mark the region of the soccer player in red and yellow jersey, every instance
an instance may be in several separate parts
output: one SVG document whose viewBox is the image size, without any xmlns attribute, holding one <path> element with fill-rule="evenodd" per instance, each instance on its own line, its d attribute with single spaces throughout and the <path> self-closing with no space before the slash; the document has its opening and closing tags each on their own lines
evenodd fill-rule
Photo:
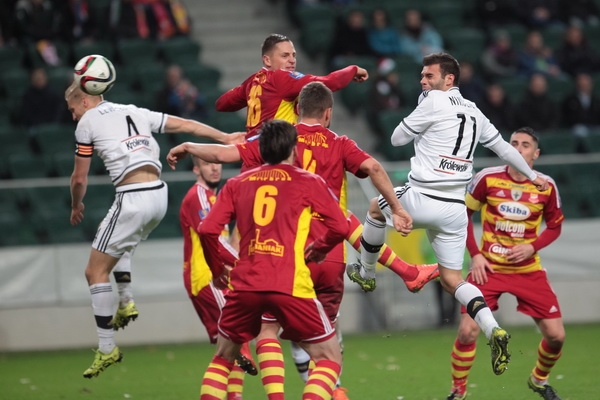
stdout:
<svg viewBox="0 0 600 400">
<path fill-rule="evenodd" d="M 263 122 L 275 119 L 280 119 L 295 124 L 298 119 L 296 104 L 297 98 L 302 88 L 309 82 L 318 81 L 322 82 L 334 92 L 345 87 L 352 81 L 363 82 L 368 79 L 368 72 L 364 69 L 355 65 L 348 66 L 324 76 L 305 74 L 296 71 L 296 52 L 292 41 L 286 36 L 279 34 L 271 34 L 263 41 L 262 52 L 263 67 L 245 80 L 242 84 L 228 91 L 218 98 L 215 104 L 217 111 L 233 112 L 247 107 L 247 116 L 246 125 L 247 137 L 254 136 L 260 128 Z"/>
<path fill-rule="evenodd" d="M 532 317 L 543 335 L 537 350 L 537 361 L 528 381 L 528 386 L 545 399 L 559 399 L 554 390 L 547 382 L 552 368 L 561 355 L 565 334 L 558 300 L 548 281 L 546 271 L 542 268 L 538 251 L 556 240 L 560 234 L 563 217 L 558 190 L 553 180 L 549 179 L 550 189 L 542 192 L 537 189 L 531 181 L 510 166 L 488 167 L 480 171 L 469 186 L 466 201 L 469 216 L 480 209 L 483 232 L 480 247 L 476 242 L 472 222 L 470 217 L 467 239 L 467 248 L 472 258 L 471 271 L 466 280 L 479 288 L 491 310 L 498 310 L 498 298 L 504 293 L 514 294 L 518 303 L 517 310 Z M 474 361 L 476 349 L 476 341 L 480 328 L 462 307 L 461 320 L 451 356 L 453 384 L 452 392 L 447 399 L 454 400 L 466 398 L 466 388 L 468 375 Z M 538 139 L 533 129 L 526 127 L 515 130 L 509 141 L 519 152 L 531 168 L 539 155 Z M 546 226 L 541 232 L 542 219 Z"/>
<path fill-rule="evenodd" d="M 229 284 L 234 289 L 226 294 L 226 301 L 219 323 L 217 350 L 204 376 L 200 400 L 222 399 L 224 395 L 224 383 L 242 344 L 254 338 L 260 332 L 262 315 L 267 312 L 275 316 L 284 329 L 281 337 L 299 342 L 316 363 L 305 387 L 302 398 L 330 400 L 341 366 L 341 352 L 335 336 L 335 331 L 316 296 L 306 261 L 321 262 L 328 252 L 346 237 L 348 229 L 345 217 L 323 179 L 292 165 L 296 152 L 296 131 L 294 126 L 284 121 L 277 120 L 264 123 L 259 140 L 260 151 L 267 164 L 248 171 L 228 181 L 213 208 L 199 228 L 201 241 L 206 251 L 205 255 L 214 277 L 212 282 L 223 288 L 229 275 Z M 233 219 L 237 221 L 240 237 L 240 257 L 237 261 L 230 253 L 221 251 L 218 244 L 221 227 Z M 319 213 L 328 232 L 306 246 L 313 213 Z"/>
<path fill-rule="evenodd" d="M 184 259 L 183 278 L 185 288 L 197 314 L 205 327 L 211 343 L 216 343 L 218 333 L 217 326 L 222 308 L 225 302 L 224 297 L 226 290 L 216 288 L 212 282 L 212 274 L 206 261 L 197 230 L 200 223 L 207 216 L 216 200 L 218 188 L 221 182 L 222 172 L 222 164 L 209 163 L 192 156 L 193 164 L 193 172 L 197 178 L 195 184 L 188 190 L 181 204 L 179 217 L 184 241 L 183 245 Z M 227 400 L 241 400 L 245 372 L 239 365 L 235 365 L 230 373 L 227 384 Z M 228 227 L 224 226 L 221 234 L 219 243 L 223 251 L 228 251 L 237 258 L 237 249 L 230 244 Z M 241 350 L 243 357 L 238 358 L 238 364 L 252 365 L 252 359 L 248 344 L 244 343 Z M 251 372 L 257 373 L 255 367 Z"/>
</svg>

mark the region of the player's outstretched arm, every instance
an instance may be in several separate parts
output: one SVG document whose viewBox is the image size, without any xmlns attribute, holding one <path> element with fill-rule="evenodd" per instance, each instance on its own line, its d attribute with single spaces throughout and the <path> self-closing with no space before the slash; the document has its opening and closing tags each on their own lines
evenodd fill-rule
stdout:
<svg viewBox="0 0 600 400">
<path fill-rule="evenodd" d="M 216 141 L 226 144 L 242 143 L 245 136 L 245 132 L 238 132 L 230 134 L 221 131 L 215 128 L 203 123 L 189 119 L 186 119 L 170 115 L 168 115 L 165 127 L 165 133 L 189 133 L 199 137 L 207 138 Z"/>
<path fill-rule="evenodd" d="M 185 142 L 172 148 L 167 155 L 166 159 L 171 169 L 175 170 L 177 162 L 191 154 L 206 162 L 213 163 L 231 163 L 241 161 L 240 153 L 235 145 L 206 144 L 200 143 Z"/>
</svg>

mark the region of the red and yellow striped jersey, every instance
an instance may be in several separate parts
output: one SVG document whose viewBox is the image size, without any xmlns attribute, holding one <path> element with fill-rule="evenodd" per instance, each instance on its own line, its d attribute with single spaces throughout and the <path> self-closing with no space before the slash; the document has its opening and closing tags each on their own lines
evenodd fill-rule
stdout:
<svg viewBox="0 0 600 400">
<path fill-rule="evenodd" d="M 542 269 L 537 251 L 530 259 L 518 264 L 506 262 L 506 254 L 511 247 L 520 244 L 531 243 L 538 238 L 543 219 L 548 228 L 553 228 L 559 226 L 564 218 L 561 208 L 561 202 L 559 193 L 555 183 L 551 178 L 540 173 L 548 179 L 550 187 L 547 191 L 541 192 L 528 180 L 520 182 L 513 180 L 509 174 L 507 165 L 482 169 L 474 178 L 468 187 L 466 198 L 467 207 L 474 211 L 481 210 L 482 234 L 480 246 L 481 252 L 490 263 L 494 271 L 505 273 L 525 273 Z"/>
</svg>

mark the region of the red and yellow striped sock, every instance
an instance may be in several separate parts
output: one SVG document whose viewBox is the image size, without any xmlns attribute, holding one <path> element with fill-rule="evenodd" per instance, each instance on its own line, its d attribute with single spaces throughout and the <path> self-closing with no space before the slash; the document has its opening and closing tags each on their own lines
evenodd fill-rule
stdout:
<svg viewBox="0 0 600 400">
<path fill-rule="evenodd" d="M 453 384 L 453 388 L 458 389 L 460 394 L 464 393 L 466 389 L 466 386 L 469 373 L 474 361 L 476 353 L 476 342 L 465 344 L 460 343 L 456 338 L 451 355 L 451 369 Z"/>
<path fill-rule="evenodd" d="M 239 366 L 235 365 L 234 366 L 230 373 L 228 378 L 227 389 L 227 400 L 238 400 L 242 398 L 243 384 L 245 376 L 245 373 Z"/>
<path fill-rule="evenodd" d="M 417 278 L 419 272 L 417 268 L 412 265 L 407 263 L 398 257 L 390 247 L 385 244 L 384 243 L 380 250 L 378 262 L 391 270 L 402 278 L 406 282 L 411 281 Z M 361 235 L 363 230 L 363 226 L 359 219 L 353 214 L 348 215 L 349 232 L 350 232 L 346 239 L 359 253 L 361 249 L 360 244 Z"/>
<path fill-rule="evenodd" d="M 332 398 L 333 390 L 338 379 L 342 367 L 337 362 L 326 360 L 321 360 L 315 364 L 315 368 L 313 369 L 305 386 L 302 397 L 302 400 L 329 400 Z"/>
<path fill-rule="evenodd" d="M 551 371 L 553 367 L 560 357 L 562 353 L 561 349 L 552 349 L 543 337 L 538 346 L 538 356 L 535 367 L 532 372 L 533 377 L 540 382 L 546 382 Z"/>
<path fill-rule="evenodd" d="M 285 375 L 283 355 L 280 343 L 276 340 L 272 339 L 264 339 L 257 342 L 256 347 L 257 357 L 262 381 L 268 400 L 284 400 L 284 383 Z"/>
<path fill-rule="evenodd" d="M 230 362 L 221 357 L 215 355 L 208 367 L 203 377 L 200 395 L 200 400 L 220 400 L 226 398 L 228 377 L 233 367 L 234 362 Z"/>
</svg>

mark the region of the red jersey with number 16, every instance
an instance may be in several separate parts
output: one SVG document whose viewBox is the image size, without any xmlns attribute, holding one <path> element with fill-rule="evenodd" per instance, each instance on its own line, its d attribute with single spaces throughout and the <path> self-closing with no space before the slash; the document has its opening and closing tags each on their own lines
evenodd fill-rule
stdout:
<svg viewBox="0 0 600 400">
<path fill-rule="evenodd" d="M 248 78 L 240 85 L 226 92 L 217 99 L 215 106 L 217 111 L 233 112 L 247 107 L 246 133 L 248 137 L 255 135 L 263 122 L 274 119 L 281 119 L 294 124 L 299 120 L 296 108 L 296 100 L 302 88 L 308 83 L 315 81 L 319 81 L 325 84 L 331 91 L 337 91 L 347 86 L 352 80 L 356 74 L 357 66 L 353 65 L 333 72 L 325 76 L 305 75 L 297 71 L 277 70 L 269 70 L 264 67 L 256 73 Z"/>
</svg>

